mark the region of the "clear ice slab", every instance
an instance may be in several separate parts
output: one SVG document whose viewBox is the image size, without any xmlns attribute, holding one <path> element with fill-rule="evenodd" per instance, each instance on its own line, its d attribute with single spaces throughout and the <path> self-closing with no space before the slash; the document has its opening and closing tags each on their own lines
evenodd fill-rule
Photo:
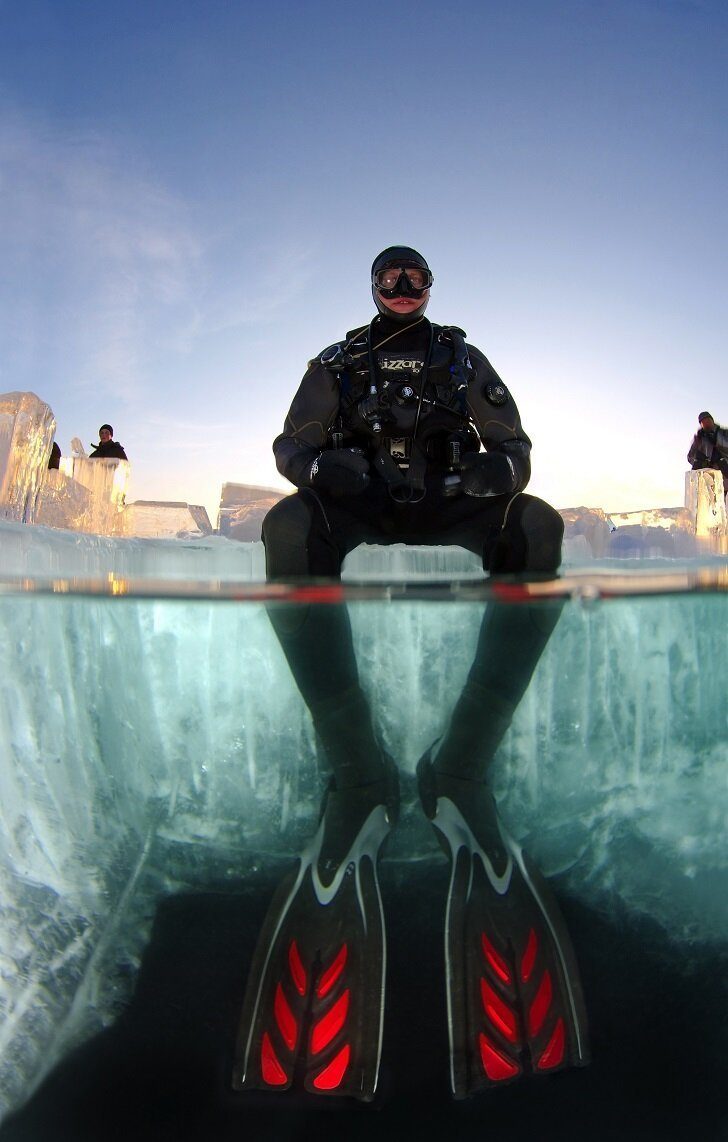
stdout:
<svg viewBox="0 0 728 1142">
<path fill-rule="evenodd" d="M 261 575 L 261 548 L 214 538 L 186 543 L 111 540 L 7 523 L 0 526 L 4 588 L 0 593 L 0 1094 L 5 1111 L 25 1100 L 41 1077 L 73 1044 L 113 1020 L 128 999 L 158 900 L 178 889 L 254 880 L 274 861 L 295 854 L 312 829 L 326 775 L 318 764 L 311 724 L 274 637 L 262 602 L 155 596 L 155 577 L 252 582 Z M 504 820 L 549 875 L 558 873 L 573 897 L 608 917 L 616 907 L 652 920 L 667 940 L 687 948 L 726 944 L 728 716 L 726 702 L 726 593 L 712 591 L 600 600 L 583 593 L 569 602 L 493 766 L 493 782 Z M 484 602 L 384 596 L 349 603 L 361 673 L 382 737 L 406 777 L 445 723 L 468 670 Z M 346 573 L 363 581 L 478 579 L 477 563 L 464 551 L 367 548 L 356 553 Z M 433 859 L 432 840 L 416 806 L 409 803 L 389 858 L 402 863 Z M 73 593 L 72 574 L 113 580 L 106 596 Z M 149 598 L 124 596 L 126 573 L 150 580 Z M 7 579 L 24 575 L 26 589 Z"/>
</svg>

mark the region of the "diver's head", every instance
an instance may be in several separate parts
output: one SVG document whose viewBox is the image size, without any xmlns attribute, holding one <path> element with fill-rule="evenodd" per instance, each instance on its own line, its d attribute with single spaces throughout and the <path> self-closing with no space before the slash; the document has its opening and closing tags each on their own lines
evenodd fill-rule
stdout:
<svg viewBox="0 0 728 1142">
<path fill-rule="evenodd" d="M 428 304 L 430 287 L 433 281 L 433 277 L 423 256 L 412 248 L 401 246 L 392 246 L 381 252 L 374 260 L 371 273 L 373 299 L 380 314 L 396 322 L 404 324 L 412 323 L 423 315 Z"/>
</svg>

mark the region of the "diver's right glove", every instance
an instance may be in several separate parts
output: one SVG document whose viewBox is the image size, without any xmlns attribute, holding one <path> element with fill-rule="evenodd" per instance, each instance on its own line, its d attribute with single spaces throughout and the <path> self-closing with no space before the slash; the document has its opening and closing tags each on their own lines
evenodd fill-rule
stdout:
<svg viewBox="0 0 728 1142">
<path fill-rule="evenodd" d="M 509 456 L 496 451 L 483 453 L 467 452 L 462 460 L 461 473 L 461 489 L 468 496 L 483 497 L 506 494 L 514 491 L 517 481 L 515 468 Z"/>
<path fill-rule="evenodd" d="M 311 487 L 322 489 L 334 496 L 345 496 L 361 494 L 370 483 L 369 469 L 371 465 L 359 449 L 345 448 L 323 451 L 312 464 L 309 477 L 309 483 Z"/>
</svg>

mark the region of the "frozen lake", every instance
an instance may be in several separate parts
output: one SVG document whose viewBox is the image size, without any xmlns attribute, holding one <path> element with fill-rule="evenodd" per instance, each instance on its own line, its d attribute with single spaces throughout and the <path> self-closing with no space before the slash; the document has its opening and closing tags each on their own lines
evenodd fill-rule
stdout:
<svg viewBox="0 0 728 1142">
<path fill-rule="evenodd" d="M 298 1137 L 295 1123 L 226 1093 L 224 1077 L 254 935 L 277 874 L 313 829 L 325 776 L 317 764 L 311 725 L 267 620 L 259 544 L 104 539 L 2 523 L 0 536 L 0 1104 L 7 1117 L 0 1139 L 82 1137 L 84 1096 L 71 1111 L 67 1082 L 54 1084 L 53 1068 L 89 1067 L 95 1044 L 118 1043 L 113 1070 L 127 1067 L 122 1027 L 153 1010 L 158 1040 L 146 1064 L 162 1074 L 156 1104 L 175 1105 L 173 1074 L 193 1073 L 218 1138 L 257 1128 L 257 1136 Z M 452 549 L 371 549 L 356 552 L 346 567 L 347 592 L 362 676 L 384 740 L 404 776 L 406 812 L 384 856 L 383 885 L 393 902 L 392 977 L 405 990 L 427 968 L 427 991 L 440 997 L 440 901 L 445 867 L 408 782 L 418 758 L 442 730 L 466 675 L 484 606 L 552 606 L 555 595 L 568 598 L 558 626 L 495 761 L 492 778 L 504 821 L 553 881 L 570 922 L 584 976 L 594 1043 L 592 1068 L 493 1095 L 459 1113 L 462 1137 L 481 1136 L 486 1123 L 511 1122 L 510 1138 L 528 1138 L 529 1114 L 541 1114 L 538 1137 L 714 1138 L 727 1128 L 718 1051 L 726 1046 L 728 751 L 728 564 L 656 560 L 568 566 L 559 583 L 495 597 L 469 554 Z M 393 1076 L 391 1106 L 372 1121 L 359 1110 L 347 1127 L 355 1137 L 405 1129 L 405 1103 L 424 1076 L 443 1135 L 452 1130 L 445 1078 L 428 1072 L 444 1048 L 444 1029 L 411 998 L 396 1002 L 383 1064 Z M 433 1023 L 433 1044 L 417 1066 L 396 1061 L 407 1053 L 403 1020 L 411 1019 L 412 1059 L 425 1049 L 417 1017 Z M 579 1132 L 575 1104 L 604 1123 L 605 1133 Z M 638 1133 L 620 1132 L 615 1083 Z M 59 1115 L 80 1114 L 75 1133 L 53 1133 Z M 418 924 L 422 930 L 415 969 L 404 954 Z M 211 1078 L 203 1084 L 198 1054 L 203 1041 Z M 207 1007 L 194 996 L 196 982 L 209 989 Z M 686 1133 L 665 1134 L 666 1124 L 684 1120 Z M 323 592 L 318 606 L 338 605 L 342 597 Z M 143 1137 L 131 1124 L 127 1132 L 90 1137 Z M 158 983 L 178 979 L 174 996 Z"/>
</svg>

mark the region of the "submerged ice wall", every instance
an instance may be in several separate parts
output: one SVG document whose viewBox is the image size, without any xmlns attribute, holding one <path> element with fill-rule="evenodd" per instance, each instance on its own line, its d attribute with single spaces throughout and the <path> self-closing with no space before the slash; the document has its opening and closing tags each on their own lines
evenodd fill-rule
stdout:
<svg viewBox="0 0 728 1142">
<path fill-rule="evenodd" d="M 230 601 L 108 598 L 0 594 L 0 1097 L 7 1108 L 21 1100 L 70 1042 L 112 1017 L 124 996 L 108 962 L 124 965 L 131 980 L 158 894 L 174 889 L 181 867 L 188 883 L 205 886 L 208 869 L 224 867 L 232 882 L 274 856 L 294 853 L 312 828 L 323 783 L 310 723 L 261 604 Z M 609 909 L 613 901 L 653 916 L 673 941 L 725 940 L 728 727 L 724 693 L 727 670 L 725 594 L 568 603 L 493 767 L 493 781 L 508 825 L 548 873 L 564 872 L 572 891 L 596 908 Z M 358 602 L 349 607 L 361 671 L 383 739 L 406 776 L 444 725 L 466 674 L 483 610 L 480 602 Z M 41 530 L 4 525 L 2 550 L 30 573 L 42 563 L 61 569 L 127 553 L 128 565 L 172 568 L 184 579 L 201 559 L 253 558 L 253 547 L 229 543 L 112 545 L 98 537 L 45 537 Z M 421 859 L 434 851 L 428 830 L 406 830 L 420 812 L 412 807 L 393 841 L 398 860 Z M 422 553 L 417 575 L 476 574 L 468 554 L 440 550 Z M 356 553 L 364 576 L 400 577 L 405 552 L 371 548 Z"/>
</svg>

